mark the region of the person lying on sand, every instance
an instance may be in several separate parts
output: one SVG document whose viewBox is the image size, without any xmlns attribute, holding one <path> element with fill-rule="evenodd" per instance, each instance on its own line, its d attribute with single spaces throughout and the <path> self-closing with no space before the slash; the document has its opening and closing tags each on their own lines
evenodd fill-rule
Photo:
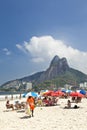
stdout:
<svg viewBox="0 0 87 130">
<path fill-rule="evenodd" d="M 75 107 L 71 107 L 71 101 L 69 99 L 67 102 L 67 106 L 63 107 L 66 108 L 70 109 L 71 108 L 76 109 L 80 107 L 76 105 L 73 106 Z"/>
</svg>

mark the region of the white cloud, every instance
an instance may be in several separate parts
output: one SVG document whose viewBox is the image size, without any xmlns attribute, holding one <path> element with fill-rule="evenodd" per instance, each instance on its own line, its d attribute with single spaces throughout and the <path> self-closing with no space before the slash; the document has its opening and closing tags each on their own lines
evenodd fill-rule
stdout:
<svg viewBox="0 0 87 130">
<path fill-rule="evenodd" d="M 4 51 L 6 55 L 10 55 L 12 53 L 6 48 L 4 48 L 3 51 Z"/>
<path fill-rule="evenodd" d="M 72 67 L 81 71 L 85 73 L 87 73 L 87 52 L 82 52 L 78 50 L 73 48 L 70 46 L 68 46 L 61 40 L 54 39 L 52 36 L 47 36 L 37 37 L 35 36 L 31 38 L 29 42 L 24 42 L 24 44 L 22 45 L 18 44 L 16 45 L 17 47 L 18 48 L 24 52 L 29 53 L 30 53 L 32 57 L 32 61 L 35 62 L 41 63 L 42 62 L 46 62 L 46 65 L 48 61 L 51 60 L 52 60 L 52 58 L 56 55 L 58 55 L 60 58 L 65 57 L 66 57 L 70 66 L 71 67 Z"/>
<path fill-rule="evenodd" d="M 26 52 L 25 48 L 21 45 L 20 44 L 16 44 L 16 47 L 25 53 L 26 53 Z"/>
</svg>

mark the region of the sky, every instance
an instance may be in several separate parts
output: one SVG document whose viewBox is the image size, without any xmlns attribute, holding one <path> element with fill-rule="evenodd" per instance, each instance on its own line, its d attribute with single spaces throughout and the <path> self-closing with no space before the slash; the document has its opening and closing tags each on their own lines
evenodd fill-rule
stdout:
<svg viewBox="0 0 87 130">
<path fill-rule="evenodd" d="M 66 58 L 69 65 L 69 66 L 82 72 L 86 74 L 87 74 L 87 0 L 0 0 L 0 85 L 8 81 L 17 79 L 34 74 L 34 73 L 39 72 L 45 70 L 49 67 L 51 61 L 55 55 L 57 55 L 61 58 L 65 57 Z"/>
</svg>

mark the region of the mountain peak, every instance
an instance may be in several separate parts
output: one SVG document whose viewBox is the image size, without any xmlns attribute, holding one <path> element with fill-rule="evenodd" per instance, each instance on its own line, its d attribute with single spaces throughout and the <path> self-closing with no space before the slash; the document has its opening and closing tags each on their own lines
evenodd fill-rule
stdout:
<svg viewBox="0 0 87 130">
<path fill-rule="evenodd" d="M 59 75 L 66 73 L 67 70 L 68 72 L 69 68 L 68 63 L 67 64 L 67 59 L 65 57 L 61 58 L 60 58 L 56 55 L 57 56 L 53 56 L 55 57 L 53 58 L 49 67 L 43 74 L 42 73 L 39 79 L 39 82 L 42 82 L 46 80 L 50 80 L 58 76 Z"/>
<path fill-rule="evenodd" d="M 53 60 L 51 61 L 51 65 L 53 65 L 59 62 L 60 59 L 59 56 L 55 55 L 57 56 L 54 56 Z"/>
<path fill-rule="evenodd" d="M 56 55 L 51 62 L 49 69 L 49 72 L 51 70 L 53 74 L 55 69 L 57 73 L 56 72 L 57 76 L 59 73 L 67 71 L 69 68 L 69 66 L 66 58 L 64 58 L 66 57 L 60 58 Z M 54 75 L 55 75 L 55 74 L 54 73 Z"/>
<path fill-rule="evenodd" d="M 66 58 L 65 57 L 61 58 L 58 57 L 60 56 L 55 55 L 57 56 L 54 56 L 53 60 L 51 62 L 50 67 L 53 66 L 58 66 L 60 68 L 66 66 L 66 68 L 69 68 L 69 66 Z"/>
</svg>

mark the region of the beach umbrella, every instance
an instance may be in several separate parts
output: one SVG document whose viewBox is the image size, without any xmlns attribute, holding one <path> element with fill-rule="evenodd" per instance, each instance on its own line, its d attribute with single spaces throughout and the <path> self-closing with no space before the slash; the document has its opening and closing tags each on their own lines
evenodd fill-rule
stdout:
<svg viewBox="0 0 87 130">
<path fill-rule="evenodd" d="M 86 91 L 84 90 L 80 90 L 80 93 L 84 95 L 86 95 Z"/>
<path fill-rule="evenodd" d="M 51 96 L 58 97 L 60 95 L 58 93 L 54 92 L 53 93 L 52 91 Z"/>
<path fill-rule="evenodd" d="M 55 91 L 50 90 L 48 91 L 43 93 L 43 96 L 51 96 L 51 93 Z"/>
<path fill-rule="evenodd" d="M 64 96 L 65 94 L 65 93 L 59 90 L 54 93 L 58 94 L 60 96 Z"/>
<path fill-rule="evenodd" d="M 80 92 L 80 90 L 76 90 L 76 92 Z"/>
<path fill-rule="evenodd" d="M 64 90 L 62 90 L 63 93 L 67 93 L 66 92 L 65 88 Z"/>
<path fill-rule="evenodd" d="M 41 94 L 42 95 L 43 95 L 50 90 L 44 90 L 40 92 Z"/>
<path fill-rule="evenodd" d="M 66 93 L 71 93 L 73 91 L 71 90 L 66 90 Z"/>
<path fill-rule="evenodd" d="M 82 97 L 80 98 L 84 97 L 84 95 L 78 92 L 72 92 L 71 91 L 70 96 L 75 97 Z"/>
<path fill-rule="evenodd" d="M 32 96 L 33 97 L 38 97 L 38 94 L 35 92 L 28 92 L 26 95 L 26 97 Z"/>
<path fill-rule="evenodd" d="M 67 93 L 71 93 L 73 91 L 68 89 L 68 90 L 63 89 L 65 90 L 62 90 L 62 92 Z"/>
<path fill-rule="evenodd" d="M 27 92 L 26 94 L 25 92 L 22 96 L 22 97 L 26 97 Z"/>
</svg>

